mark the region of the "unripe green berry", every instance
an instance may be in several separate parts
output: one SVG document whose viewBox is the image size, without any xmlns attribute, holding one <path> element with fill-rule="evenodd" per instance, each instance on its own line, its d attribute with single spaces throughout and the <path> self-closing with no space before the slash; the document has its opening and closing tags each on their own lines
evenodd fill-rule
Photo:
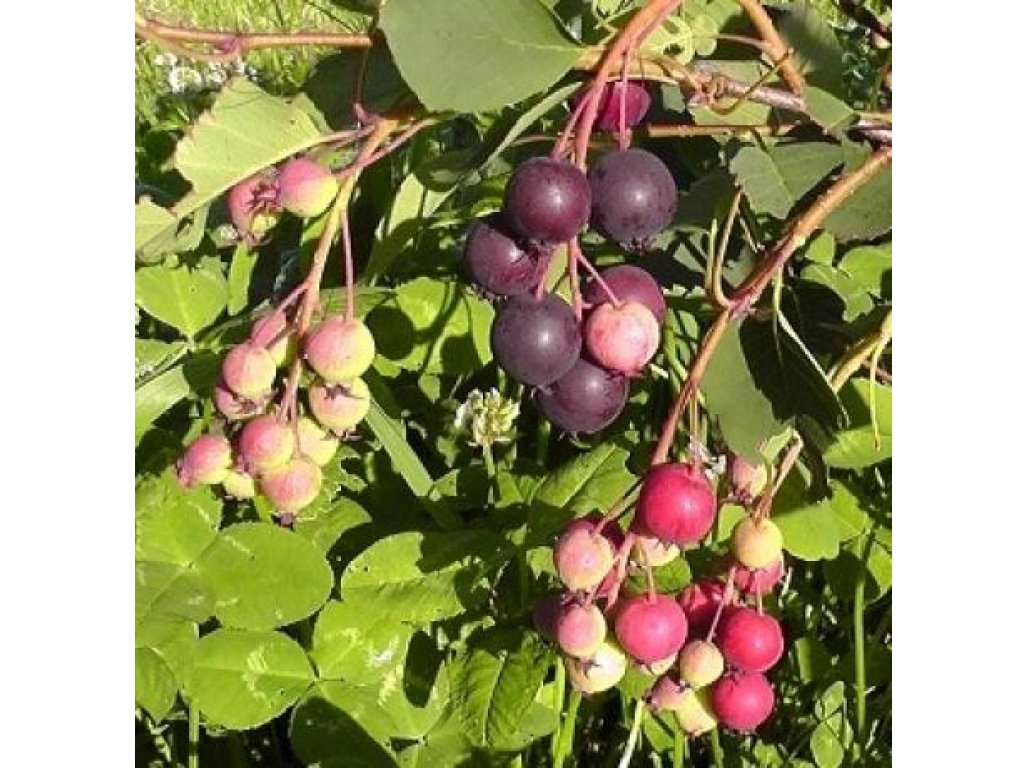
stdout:
<svg viewBox="0 0 1026 768">
<path fill-rule="evenodd" d="M 242 500 L 254 498 L 256 491 L 255 482 L 253 476 L 243 471 L 231 470 L 223 481 L 223 486 L 225 491 L 230 497 Z"/>
<path fill-rule="evenodd" d="M 328 383 L 343 383 L 359 377 L 369 369 L 375 356 L 375 345 L 373 337 L 364 323 L 358 319 L 346 320 L 341 317 L 333 317 L 323 321 L 310 331 L 304 343 L 304 357 L 313 369 Z"/>
<path fill-rule="evenodd" d="M 690 737 L 695 737 L 711 731 L 717 727 L 718 721 L 713 711 L 708 689 L 697 690 L 687 689 L 674 711 L 682 731 Z"/>
<path fill-rule="evenodd" d="M 314 421 L 307 417 L 302 417 L 297 424 L 298 452 L 312 461 L 320 467 L 327 465 L 334 456 L 339 446 L 339 440 L 329 434 Z"/>
<path fill-rule="evenodd" d="M 327 384 L 321 383 L 311 386 L 308 392 L 308 400 L 312 414 L 322 426 L 337 434 L 346 433 L 359 424 L 366 416 L 370 409 L 371 400 L 369 389 L 362 379 L 357 378 L 348 382 L 337 384 Z"/>
<path fill-rule="evenodd" d="M 320 468 L 307 458 L 298 457 L 281 466 L 267 472 L 260 478 L 260 489 L 279 512 L 294 514 L 311 504 L 317 497 L 321 486 L 322 476 Z"/>
<path fill-rule="evenodd" d="M 277 367 L 271 354 L 265 349 L 249 343 L 243 343 L 232 348 L 226 356 L 222 364 L 222 379 L 225 385 L 238 396 L 252 400 L 259 400 L 271 392 L 276 377 Z"/>
</svg>

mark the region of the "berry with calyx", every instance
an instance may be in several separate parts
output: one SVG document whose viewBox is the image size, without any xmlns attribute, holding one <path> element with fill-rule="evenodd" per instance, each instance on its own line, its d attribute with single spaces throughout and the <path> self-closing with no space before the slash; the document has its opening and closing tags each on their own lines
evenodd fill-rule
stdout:
<svg viewBox="0 0 1026 768">
<path fill-rule="evenodd" d="M 569 371 L 579 359 L 582 343 L 579 323 L 570 306 L 560 297 L 552 293 L 545 293 L 540 299 L 531 294 L 512 296 L 498 312 L 491 329 L 491 347 L 498 364 L 514 379 L 529 386 L 542 387 L 550 385 Z"/>
<path fill-rule="evenodd" d="M 649 470 L 643 482 L 638 500 L 636 521 L 640 532 L 681 546 L 698 542 L 707 535 L 713 524 L 716 512 L 716 499 L 712 485 L 700 468 L 685 463 L 660 464 Z"/>
<path fill-rule="evenodd" d="M 220 379 L 215 385 L 213 393 L 213 401 L 219 412 L 229 421 L 242 421 L 253 417 L 265 412 L 269 399 L 269 394 L 254 400 L 237 395 Z"/>
<path fill-rule="evenodd" d="M 629 376 L 637 376 L 656 353 L 660 342 L 660 328 L 656 317 L 642 304 L 630 301 L 617 306 L 610 303 L 601 304 L 590 313 L 584 328 L 584 340 L 588 351 L 594 360 L 606 369 Z"/>
<path fill-rule="evenodd" d="M 624 124 L 628 129 L 639 123 L 648 111 L 651 103 L 651 98 L 645 85 L 640 81 L 627 80 L 626 87 L 622 81 L 618 80 L 604 86 L 600 94 L 597 114 L 594 126 L 596 130 L 607 132 L 615 132 L 619 130 L 620 120 L 620 103 L 622 98 L 624 104 Z M 583 91 L 571 100 L 575 108 L 583 96 Z"/>
<path fill-rule="evenodd" d="M 613 641 L 607 638 L 589 659 L 579 659 L 572 657 L 563 657 L 568 680 L 575 689 L 585 694 L 593 694 L 607 690 L 615 686 L 624 676 L 627 670 L 628 660 L 622 649 Z"/>
<path fill-rule="evenodd" d="M 286 162 L 281 168 L 278 179 L 279 187 L 279 202 L 282 207 L 294 215 L 305 218 L 310 218 L 320 215 L 329 207 L 336 197 L 339 187 L 338 181 L 328 168 L 306 157 L 297 157 Z"/>
<path fill-rule="evenodd" d="M 587 179 L 580 169 L 569 163 L 548 158 L 536 157 L 523 162 L 513 173 L 506 187 L 502 213 L 515 234 L 529 241 L 550 244 L 564 242 L 579 234 L 587 224 L 591 208 L 591 196 Z"/>
<path fill-rule="evenodd" d="M 267 349 L 275 363 L 279 368 L 292 362 L 295 358 L 297 343 L 294 335 L 289 332 L 287 319 L 283 313 L 275 312 L 256 321 L 251 331 L 250 340 L 254 345 L 263 347 Z"/>
<path fill-rule="evenodd" d="M 766 677 L 760 673 L 735 672 L 725 676 L 715 683 L 711 689 L 711 703 L 717 718 L 727 727 L 744 732 L 753 731 L 769 717 L 775 704 L 775 697 L 773 689 Z"/>
<path fill-rule="evenodd" d="M 736 524 L 731 537 L 731 553 L 740 564 L 751 569 L 766 568 L 781 560 L 783 553 L 783 540 L 782 533 L 777 525 L 767 518 L 755 519 L 751 517 L 745 517 Z"/>
<path fill-rule="evenodd" d="M 589 658 L 599 649 L 607 634 L 607 628 L 605 618 L 597 606 L 593 604 L 587 606 L 574 603 L 570 603 L 562 608 L 556 623 L 556 642 L 566 654 L 580 658 Z"/>
<path fill-rule="evenodd" d="M 749 607 L 741 607 L 722 619 L 718 631 L 719 645 L 725 659 L 732 667 L 748 672 L 764 672 L 774 666 L 782 657 L 784 650 L 784 639 L 780 623 L 771 616 L 759 612 Z"/>
<path fill-rule="evenodd" d="M 721 581 L 703 580 L 694 583 L 685 588 L 678 597 L 678 601 L 685 613 L 691 634 L 697 637 L 704 637 L 711 627 L 718 607 L 724 596 L 725 585 Z M 725 615 L 728 610 L 725 606 L 723 613 Z"/>
<path fill-rule="evenodd" d="M 221 436 L 205 434 L 200 436 L 188 446 L 178 461 L 176 467 L 176 474 L 181 485 L 187 489 L 199 484 L 210 485 L 221 483 L 227 476 L 231 468 L 232 460 L 231 446 L 227 440 Z"/>
<path fill-rule="evenodd" d="M 296 445 L 295 437 L 293 431 L 288 425 L 280 422 L 275 415 L 267 414 L 247 422 L 239 434 L 238 446 L 244 467 L 251 473 L 258 474 L 283 466 L 293 455 Z"/>
<path fill-rule="evenodd" d="M 659 678 L 646 695 L 646 700 L 653 712 L 672 711 L 680 707 L 683 701 L 687 686 L 682 683 L 675 674 L 666 674 Z"/>
<path fill-rule="evenodd" d="M 632 560 L 639 565 L 643 565 L 646 561 L 650 567 L 661 567 L 670 563 L 680 556 L 680 550 L 675 544 L 664 542 L 654 537 L 637 535 L 632 549 Z"/>
<path fill-rule="evenodd" d="M 745 502 L 749 502 L 760 494 L 765 487 L 768 479 L 768 473 L 765 465 L 761 462 L 757 465 L 751 464 L 741 456 L 736 454 L 731 456 L 729 472 L 732 491 L 737 498 Z"/>
<path fill-rule="evenodd" d="M 595 534 L 590 526 L 570 526 L 560 537 L 556 543 L 553 555 L 557 574 L 565 586 L 574 590 L 586 590 L 600 585 L 606 577 L 613 565 L 614 559 L 614 550 L 608 539 L 602 535 Z"/>
<path fill-rule="evenodd" d="M 700 639 L 687 642 L 680 653 L 679 660 L 681 678 L 694 688 L 701 688 L 713 682 L 721 677 L 724 671 L 724 657 L 715 644 Z"/>
<path fill-rule="evenodd" d="M 280 207 L 278 203 L 279 190 L 276 171 L 270 169 L 254 175 L 238 183 L 229 190 L 227 196 L 227 207 L 233 225 L 241 237 L 250 243 L 255 243 L 275 225 L 280 217 Z"/>
<path fill-rule="evenodd" d="M 320 467 L 326 466 L 334 456 L 339 446 L 339 439 L 328 433 L 312 419 L 304 416 L 298 421 L 296 431 L 298 453 L 308 458 Z"/>
<path fill-rule="evenodd" d="M 588 172 L 592 203 L 591 221 L 594 227 L 611 239 L 629 246 L 643 246 L 671 222 L 676 212 L 677 204 L 677 187 L 669 170 L 658 157 L 644 150 L 633 148 L 606 153 L 598 159 Z"/>
<path fill-rule="evenodd" d="M 645 306 L 656 318 L 659 324 L 663 323 L 667 310 L 666 302 L 659 284 L 646 270 L 633 265 L 625 264 L 612 267 L 601 272 L 601 277 L 617 298 L 623 302 L 636 302 Z M 587 283 L 583 290 L 583 299 L 594 307 L 611 301 L 607 291 L 594 279 Z"/>
<path fill-rule="evenodd" d="M 735 568 L 733 580 L 736 587 L 746 594 L 767 594 L 782 580 L 785 569 L 783 558 L 765 568 L 757 569 L 746 568 L 735 561 L 728 562 L 728 569 L 732 563 Z"/>
<path fill-rule="evenodd" d="M 360 377 L 371 367 L 375 354 L 375 342 L 369 330 L 360 319 L 346 319 L 336 316 L 324 320 L 309 332 L 303 346 L 305 359 L 316 372 L 329 383 L 341 383 Z"/>
<path fill-rule="evenodd" d="M 546 259 L 540 258 L 535 249 L 522 248 L 508 228 L 500 213 L 494 213 L 474 222 L 469 228 L 464 249 L 464 263 L 468 274 L 475 283 L 488 292 L 499 295 L 512 295 L 526 292 L 534 288 L 542 278 Z"/>
<path fill-rule="evenodd" d="M 238 396 L 252 400 L 258 400 L 267 396 L 272 390 L 277 371 L 277 367 L 273 358 L 267 349 L 246 342 L 233 347 L 224 358 L 221 369 L 221 379 L 228 388 Z"/>
<path fill-rule="evenodd" d="M 306 457 L 295 457 L 285 464 L 267 472 L 260 478 L 260 489 L 280 513 L 294 514 L 312 503 L 317 497 L 320 490 L 322 476 L 320 468 Z"/>
<path fill-rule="evenodd" d="M 256 486 L 253 476 L 244 471 L 238 470 L 231 470 L 223 481 L 223 487 L 228 496 L 241 500 L 250 499 L 254 497 L 256 493 Z"/>
<path fill-rule="evenodd" d="M 623 376 L 600 367 L 580 357 L 570 370 L 538 394 L 538 405 L 548 420 L 569 434 L 592 434 L 603 429 L 616 420 L 625 407 L 629 391 L 629 383 Z"/>
<path fill-rule="evenodd" d="M 308 400 L 312 414 L 322 426 L 337 434 L 343 434 L 355 428 L 366 416 L 370 409 L 371 399 L 369 390 L 365 382 L 360 377 L 347 382 L 336 384 L 316 383 L 308 389 Z"/>
<path fill-rule="evenodd" d="M 677 654 L 687 639 L 688 625 L 684 612 L 673 598 L 659 594 L 652 596 L 645 594 L 628 599 L 615 617 L 615 634 L 621 646 L 631 657 L 644 664 L 651 664 Z"/>
<path fill-rule="evenodd" d="M 674 712 L 682 731 L 690 737 L 695 737 L 711 731 L 717 727 L 718 721 L 712 705 L 711 697 L 708 689 L 696 690 L 688 688 Z"/>
</svg>

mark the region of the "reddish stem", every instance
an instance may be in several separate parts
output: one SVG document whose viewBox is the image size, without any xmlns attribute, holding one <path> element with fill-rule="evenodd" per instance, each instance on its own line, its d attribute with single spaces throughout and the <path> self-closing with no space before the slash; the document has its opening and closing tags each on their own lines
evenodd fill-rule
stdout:
<svg viewBox="0 0 1026 768">
<path fill-rule="evenodd" d="M 581 321 L 583 317 L 583 301 L 580 290 L 577 265 L 580 254 L 580 249 L 577 237 L 568 242 L 568 254 L 567 273 L 569 278 L 573 308 L 578 321 Z"/>
<path fill-rule="evenodd" d="M 577 258 L 593 278 L 606 294 L 615 307 L 620 307 L 622 303 L 606 281 L 603 279 L 598 271 L 584 255 L 582 250 L 578 247 Z"/>
<path fill-rule="evenodd" d="M 565 156 L 570 138 L 591 96 L 590 91 L 587 91 L 578 102 L 571 113 L 559 137 L 549 156 L 554 159 L 561 159 Z"/>
<path fill-rule="evenodd" d="M 712 623 L 707 633 L 705 640 L 707 642 L 711 642 L 725 606 L 734 599 L 734 578 L 736 570 L 736 566 L 731 566 L 728 572 L 726 585 L 719 603 Z"/>
</svg>

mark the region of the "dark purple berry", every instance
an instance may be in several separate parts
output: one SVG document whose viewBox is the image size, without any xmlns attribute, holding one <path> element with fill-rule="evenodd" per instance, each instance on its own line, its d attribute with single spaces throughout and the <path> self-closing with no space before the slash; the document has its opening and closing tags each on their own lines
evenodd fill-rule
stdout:
<svg viewBox="0 0 1026 768">
<path fill-rule="evenodd" d="M 590 169 L 588 176 L 592 198 L 592 224 L 609 238 L 624 244 L 641 245 L 664 229 L 673 220 L 677 204 L 677 187 L 669 170 L 656 156 L 644 150 L 632 148 L 605 154 Z"/>
<path fill-rule="evenodd" d="M 466 270 L 473 281 L 488 292 L 501 295 L 512 295 L 533 289 L 541 278 L 544 260 L 520 247 L 506 226 L 500 214 L 495 213 L 473 222 L 468 231 L 464 252 Z"/>
<path fill-rule="evenodd" d="M 590 214 L 591 200 L 587 179 L 581 171 L 572 164 L 547 158 L 532 158 L 521 164 L 513 173 L 506 187 L 503 210 L 507 223 L 517 235 L 531 241 L 543 243 L 565 242 L 580 233 L 587 223 Z"/>
<path fill-rule="evenodd" d="M 647 307 L 661 324 L 666 316 L 667 306 L 660 286 L 654 278 L 645 270 L 636 266 L 625 264 L 606 269 L 600 275 L 621 302 L 635 301 Z M 607 292 L 593 279 L 585 286 L 583 294 L 585 301 L 594 306 L 610 301 Z"/>
<path fill-rule="evenodd" d="M 623 410 L 627 399 L 629 384 L 625 377 L 608 371 L 584 359 L 579 359 L 573 367 L 546 390 L 540 391 L 538 403 L 542 411 L 551 422 L 567 432 L 589 434 L 599 431 L 613 422 Z"/>
<path fill-rule="evenodd" d="M 491 346 L 498 364 L 517 381 L 535 387 L 547 386 L 565 374 L 579 358 L 582 342 L 580 325 L 571 308 L 563 299 L 553 293 L 546 293 L 539 299 L 530 294 L 521 294 L 511 297 L 497 314 L 491 329 Z"/>
<path fill-rule="evenodd" d="M 621 94 L 623 94 L 624 104 L 625 127 L 631 127 L 640 122 L 649 109 L 651 98 L 644 85 L 636 81 L 627 81 L 626 90 L 620 80 L 606 84 L 601 93 L 596 120 L 594 126 L 596 130 L 611 132 L 619 131 L 620 106 Z M 572 99 L 575 107 L 582 97 L 583 93 Z"/>
</svg>

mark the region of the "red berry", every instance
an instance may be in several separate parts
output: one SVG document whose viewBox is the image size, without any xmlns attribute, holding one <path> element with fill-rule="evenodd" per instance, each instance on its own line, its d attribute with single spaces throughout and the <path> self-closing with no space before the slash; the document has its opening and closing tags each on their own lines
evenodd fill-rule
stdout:
<svg viewBox="0 0 1026 768">
<path fill-rule="evenodd" d="M 584 328 L 584 341 L 587 349 L 596 362 L 608 370 L 630 376 L 637 376 L 658 350 L 660 339 L 659 323 L 653 313 L 640 303 L 628 301 L 617 307 L 610 303 L 602 303 L 590 313 Z"/>
<path fill-rule="evenodd" d="M 279 203 L 291 213 L 297 216 L 307 218 L 318 216 L 326 210 L 336 197 L 339 186 L 338 181 L 328 168 L 306 157 L 296 157 L 285 163 L 279 174 Z"/>
<path fill-rule="evenodd" d="M 626 302 L 630 301 L 642 304 L 650 310 L 661 326 L 667 311 L 667 306 L 660 285 L 645 269 L 629 264 L 623 264 L 606 269 L 601 272 L 602 279 L 620 301 Z M 612 301 L 607 292 L 596 280 L 592 279 L 583 289 L 583 297 L 588 304 L 595 306 Z"/>
<path fill-rule="evenodd" d="M 227 196 L 227 207 L 233 224 L 240 236 L 252 243 L 264 235 L 280 218 L 280 207 L 277 202 L 278 194 L 277 173 L 273 170 L 265 170 L 238 183 L 229 190 Z"/>
<path fill-rule="evenodd" d="M 727 568 L 734 564 L 735 568 L 733 582 L 738 589 L 747 594 L 768 594 L 782 579 L 785 571 L 784 560 L 782 558 L 773 564 L 765 568 L 757 569 L 749 569 L 732 560 L 728 561 Z"/>
<path fill-rule="evenodd" d="M 683 590 L 678 599 L 679 603 L 684 611 L 688 621 L 690 632 L 693 637 L 705 637 L 712 625 L 718 605 L 722 601 L 725 587 L 721 581 L 703 580 L 690 585 Z"/>
<path fill-rule="evenodd" d="M 618 611 L 615 621 L 615 634 L 621 645 L 627 653 L 642 664 L 652 664 L 678 653 L 687 638 L 688 624 L 683 609 L 668 595 L 655 595 L 653 599 L 646 595 L 639 595 L 626 601 L 622 609 Z"/>
<path fill-rule="evenodd" d="M 740 731 L 752 731 L 764 722 L 772 712 L 775 702 L 775 697 L 773 689 L 766 677 L 760 673 L 751 673 L 737 672 L 725 676 L 714 684 L 711 696 L 712 706 L 718 719 L 728 727 Z"/>
<path fill-rule="evenodd" d="M 649 470 L 643 482 L 638 501 L 636 519 L 643 533 L 680 545 L 696 543 L 707 535 L 715 519 L 716 500 L 713 488 L 701 469 L 684 463 L 659 465 Z"/>
<path fill-rule="evenodd" d="M 562 608 L 556 623 L 556 642 L 566 654 L 580 658 L 588 658 L 598 650 L 607 634 L 607 628 L 604 616 L 596 605 L 583 606 L 574 602 Z"/>
<path fill-rule="evenodd" d="M 748 672 L 763 672 L 774 666 L 782 657 L 784 650 L 784 640 L 781 626 L 775 618 L 748 607 L 741 607 L 722 619 L 718 631 L 718 643 L 725 659 L 732 667 Z"/>
</svg>

